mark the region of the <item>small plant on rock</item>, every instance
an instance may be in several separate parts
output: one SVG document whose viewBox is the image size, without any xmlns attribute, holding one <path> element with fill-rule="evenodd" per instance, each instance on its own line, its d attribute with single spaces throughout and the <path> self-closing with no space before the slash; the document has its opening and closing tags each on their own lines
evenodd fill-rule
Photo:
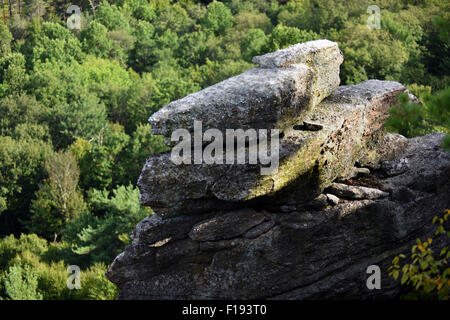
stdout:
<svg viewBox="0 0 450 320">
<path fill-rule="evenodd" d="M 450 278 L 450 268 L 447 267 L 450 256 L 450 252 L 448 246 L 443 247 L 437 255 L 432 248 L 433 239 L 440 237 L 450 237 L 450 231 L 447 231 L 444 226 L 450 215 L 450 211 L 448 208 L 441 217 L 435 216 L 432 221 L 437 227 L 433 238 L 428 238 L 425 242 L 417 238 L 417 243 L 411 249 L 411 262 L 402 266 L 399 264 L 400 260 L 407 257 L 403 254 L 394 257 L 392 264 L 389 268 L 391 276 L 396 280 L 402 275 L 400 280 L 402 285 L 412 285 L 416 291 L 421 291 L 428 295 L 432 295 L 437 294 L 437 297 L 442 300 L 448 300 L 449 296 Z"/>
</svg>

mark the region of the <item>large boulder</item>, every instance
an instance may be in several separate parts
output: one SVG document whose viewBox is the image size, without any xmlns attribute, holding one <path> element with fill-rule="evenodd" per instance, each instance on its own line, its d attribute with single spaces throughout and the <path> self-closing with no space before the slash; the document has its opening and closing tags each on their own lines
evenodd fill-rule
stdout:
<svg viewBox="0 0 450 320">
<path fill-rule="evenodd" d="M 396 145 L 400 143 L 407 147 L 390 156 L 390 160 L 381 162 L 378 170 L 365 177 L 362 188 L 378 189 L 388 195 L 373 198 L 369 192 L 366 199 L 356 199 L 348 194 L 342 194 L 335 188 L 329 188 L 326 192 L 339 194 L 338 204 L 330 205 L 324 209 L 311 209 L 298 202 L 290 202 L 286 210 L 264 210 L 256 203 L 252 210 L 247 202 L 238 210 L 231 211 L 221 210 L 204 215 L 189 215 L 191 207 L 185 207 L 186 216 L 162 219 L 156 214 L 144 219 L 132 234 L 132 242 L 121 255 L 116 258 L 106 276 L 120 287 L 120 299 L 289 299 L 346 298 L 361 299 L 394 297 L 399 291 L 399 283 L 389 278 L 387 268 L 396 254 L 409 251 L 416 238 L 432 236 L 433 231 L 432 218 L 450 207 L 450 153 L 439 149 L 443 135 L 437 133 L 407 140 L 399 138 L 387 140 L 393 144 L 385 147 L 397 150 Z M 382 273 L 381 290 L 369 290 L 366 285 L 367 269 L 371 265 L 379 265 Z M 365 197 L 363 192 L 357 198 Z"/>
</svg>

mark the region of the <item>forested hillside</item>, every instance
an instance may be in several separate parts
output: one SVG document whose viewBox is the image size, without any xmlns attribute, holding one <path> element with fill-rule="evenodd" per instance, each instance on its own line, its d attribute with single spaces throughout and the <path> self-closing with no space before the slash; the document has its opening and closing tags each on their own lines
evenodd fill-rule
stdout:
<svg viewBox="0 0 450 320">
<path fill-rule="evenodd" d="M 81 29 L 68 29 L 67 21 L 75 17 L 66 11 L 70 4 L 60 0 L 0 0 L 0 299 L 115 299 L 117 288 L 103 277 L 107 267 L 130 240 L 129 234 L 137 222 L 153 212 L 148 208 L 140 207 L 136 182 L 146 157 L 167 150 L 160 136 L 152 136 L 147 118 L 168 103 L 251 68 L 253 56 L 277 50 L 296 43 L 325 38 L 337 42 L 345 57 L 341 70 L 341 84 L 354 84 L 372 78 L 400 81 L 420 99 L 423 105 L 409 103 L 406 99 L 393 109 L 387 128 L 409 137 L 436 131 L 450 132 L 450 77 L 449 30 L 450 2 L 441 0 L 378 0 L 377 5 L 381 8 L 380 29 L 369 29 L 367 8 L 373 4 L 373 0 L 293 0 L 289 1 L 243 0 L 216 1 L 124 0 L 115 1 L 75 0 L 72 4 L 81 7 Z M 79 265 L 82 270 L 81 290 L 69 290 L 66 285 L 68 265 Z M 445 144 L 450 146 L 448 135 Z"/>
</svg>

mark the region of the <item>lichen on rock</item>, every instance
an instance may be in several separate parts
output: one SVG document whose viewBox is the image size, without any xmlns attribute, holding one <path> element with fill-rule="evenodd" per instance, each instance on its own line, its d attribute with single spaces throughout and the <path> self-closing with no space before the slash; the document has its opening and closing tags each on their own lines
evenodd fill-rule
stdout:
<svg viewBox="0 0 450 320">
<path fill-rule="evenodd" d="M 391 81 L 369 80 L 359 84 L 339 87 L 339 66 L 342 62 L 342 54 L 335 43 L 327 40 L 319 40 L 295 45 L 285 49 L 254 58 L 258 66 L 227 80 L 171 103 L 150 117 L 153 133 L 170 138 L 172 131 L 181 128 L 192 132 L 194 120 L 202 121 L 204 130 L 215 128 L 222 132 L 228 129 L 278 129 L 281 133 L 279 143 L 279 169 L 269 175 L 261 174 L 262 164 L 250 164 L 248 158 L 241 164 L 174 164 L 170 152 L 154 155 L 147 159 L 138 181 L 141 204 L 152 207 L 156 213 L 140 222 L 131 235 L 131 243 L 114 261 L 105 276 L 120 287 L 121 299 L 257 299 L 384 298 L 393 296 L 399 292 L 398 284 L 382 274 L 383 290 L 369 290 L 366 286 L 366 267 L 375 263 L 385 270 L 395 255 L 409 248 L 418 236 L 428 236 L 432 231 L 428 220 L 450 206 L 450 154 L 440 149 L 443 134 L 437 133 L 411 139 L 385 132 L 383 125 L 399 94 L 408 91 L 401 83 Z"/>
</svg>

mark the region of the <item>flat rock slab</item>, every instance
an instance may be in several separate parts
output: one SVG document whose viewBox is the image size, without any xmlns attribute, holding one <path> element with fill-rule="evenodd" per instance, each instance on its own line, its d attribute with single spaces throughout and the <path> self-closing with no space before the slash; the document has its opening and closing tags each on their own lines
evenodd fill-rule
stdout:
<svg viewBox="0 0 450 320">
<path fill-rule="evenodd" d="M 301 114 L 310 109 L 330 94 L 339 84 L 339 68 L 344 58 L 336 43 L 326 40 L 320 40 L 303 43 L 272 53 L 270 57 L 263 56 L 256 59 L 263 66 L 250 69 L 239 75 L 228 79 L 178 100 L 172 102 L 155 113 L 149 119 L 153 134 L 166 136 L 166 143 L 175 129 L 186 129 L 190 132 L 194 132 L 194 120 L 201 121 L 204 131 L 211 128 L 217 129 L 223 132 L 227 129 L 271 129 L 276 128 L 283 129 L 296 121 Z M 283 63 L 268 63 L 276 60 L 279 54 Z"/>
<path fill-rule="evenodd" d="M 327 206 L 328 202 L 327 200 L 327 196 L 323 194 L 320 194 L 319 196 L 314 199 L 310 201 L 306 204 L 306 207 L 318 210 L 321 209 L 322 209 Z"/>
<path fill-rule="evenodd" d="M 230 239 L 241 235 L 250 229 L 262 223 L 265 219 L 265 214 L 246 208 L 236 211 L 229 212 L 225 214 L 216 216 L 210 219 L 201 222 L 195 225 L 189 233 L 189 237 L 193 240 L 200 241 L 212 241 Z"/>
<path fill-rule="evenodd" d="M 347 185 L 340 183 L 332 183 L 329 189 L 331 193 L 337 196 L 349 199 L 376 199 L 386 197 L 390 194 L 389 193 L 382 191 L 378 189 L 360 186 Z"/>
<path fill-rule="evenodd" d="M 330 96 L 312 110 L 305 114 L 301 123 L 318 123 L 323 127 L 319 130 L 309 130 L 305 128 L 299 128 L 295 125 L 285 130 L 279 144 L 279 168 L 271 175 L 261 175 L 261 164 L 216 164 L 187 164 L 175 165 L 170 158 L 170 152 L 153 156 L 148 159 L 143 169 L 138 182 L 141 191 L 140 198 L 141 204 L 151 206 L 159 215 L 172 216 L 183 214 L 189 208 L 190 213 L 196 213 L 210 211 L 217 207 L 230 207 L 237 203 L 265 196 L 279 197 L 282 192 L 292 193 L 289 187 L 295 188 L 298 198 L 306 202 L 316 197 L 339 176 L 345 176 L 352 173 L 356 162 L 370 153 L 370 163 L 375 166 L 381 159 L 388 157 L 389 151 L 396 150 L 395 147 L 386 148 L 386 152 L 377 154 L 374 141 L 383 137 L 383 123 L 388 116 L 390 107 L 397 102 L 396 97 L 407 89 L 397 82 L 370 80 L 357 85 L 340 87 Z"/>
</svg>

